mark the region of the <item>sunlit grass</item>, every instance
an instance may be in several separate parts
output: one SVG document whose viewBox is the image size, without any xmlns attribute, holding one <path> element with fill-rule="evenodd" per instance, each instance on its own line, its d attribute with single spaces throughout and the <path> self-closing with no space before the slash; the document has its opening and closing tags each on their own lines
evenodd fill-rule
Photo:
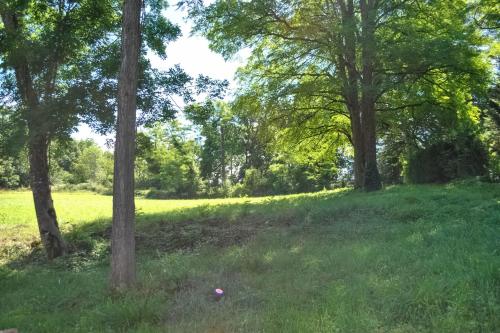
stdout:
<svg viewBox="0 0 500 333">
<path fill-rule="evenodd" d="M 53 194 L 55 207 L 58 215 L 58 219 L 63 223 L 69 223 L 84 224 L 95 220 L 111 218 L 112 212 L 112 197 L 88 192 L 57 192 Z M 152 214 L 165 213 L 188 208 L 194 208 L 203 206 L 214 207 L 225 205 L 247 203 L 253 204 L 268 201 L 305 197 L 314 197 L 322 194 L 340 192 L 338 191 L 321 192 L 318 194 L 304 194 L 284 196 L 250 198 L 246 197 L 240 198 L 214 199 L 174 200 L 166 200 L 146 199 L 139 197 L 135 199 L 136 210 L 139 215 L 142 213 Z M 36 230 L 36 221 L 31 191 L 0 191 L 0 226 L 4 227 L 8 225 L 18 226 L 22 225 L 32 230 Z"/>
</svg>

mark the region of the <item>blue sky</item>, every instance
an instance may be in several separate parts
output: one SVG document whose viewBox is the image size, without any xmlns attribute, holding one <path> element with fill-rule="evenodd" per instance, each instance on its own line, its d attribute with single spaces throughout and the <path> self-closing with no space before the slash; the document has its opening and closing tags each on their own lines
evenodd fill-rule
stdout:
<svg viewBox="0 0 500 333">
<path fill-rule="evenodd" d="M 178 63 L 190 76 L 195 77 L 200 74 L 207 75 L 215 79 L 227 79 L 230 83 L 230 91 L 234 91 L 235 87 L 234 75 L 238 67 L 242 65 L 247 57 L 246 52 L 242 52 L 229 61 L 225 61 L 222 56 L 210 50 L 208 41 L 203 36 L 191 36 L 191 30 L 192 24 L 185 19 L 186 13 L 178 10 L 173 5 L 165 11 L 165 15 L 173 22 L 179 25 L 183 35 L 176 41 L 167 45 L 167 59 L 164 60 L 154 55 L 150 55 L 150 59 L 153 66 L 159 69 L 167 69 Z M 81 125 L 71 137 L 78 139 L 93 138 L 101 147 L 105 147 L 106 139 L 113 139 L 113 134 L 106 137 L 98 135 L 91 130 L 87 125 Z"/>
</svg>

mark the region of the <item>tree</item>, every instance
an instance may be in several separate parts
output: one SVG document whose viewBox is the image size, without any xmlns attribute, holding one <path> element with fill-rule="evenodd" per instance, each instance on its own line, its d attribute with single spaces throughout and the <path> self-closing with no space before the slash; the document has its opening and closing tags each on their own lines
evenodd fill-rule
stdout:
<svg viewBox="0 0 500 333">
<path fill-rule="evenodd" d="M 249 95 L 254 93 L 256 85 L 268 109 L 282 114 L 280 118 L 292 121 L 287 125 L 304 129 L 305 135 L 311 134 L 310 126 L 321 136 L 326 132 L 335 132 L 346 137 L 353 145 L 355 185 L 366 190 L 377 190 L 381 185 L 377 164 L 377 132 L 380 128 L 377 116 L 395 110 L 426 105 L 428 101 L 421 97 L 430 97 L 421 88 L 438 90 L 444 76 L 455 83 L 468 81 L 477 83 L 487 75 L 479 50 L 483 42 L 471 25 L 466 1 L 422 1 L 334 0 L 315 1 L 309 0 L 285 1 L 227 1 L 219 0 L 205 7 L 196 1 L 184 1 L 190 5 L 191 15 L 197 19 L 197 29 L 209 38 L 212 48 L 228 58 L 244 46 L 252 48 L 252 54 L 246 67 L 240 73 Z M 397 100 L 398 95 L 406 98 Z M 345 118 L 349 126 L 345 126 Z"/>
<path fill-rule="evenodd" d="M 200 133 L 204 140 L 201 153 L 200 170 L 201 168 L 201 176 L 206 180 L 214 187 L 224 188 L 229 179 L 228 174 L 232 176 L 237 168 L 239 163 L 235 158 L 242 153 L 243 143 L 241 134 L 242 126 L 238 121 L 230 105 L 221 101 L 208 101 L 203 104 L 193 104 L 187 107 L 185 111 L 187 118 L 200 128 Z"/>
<path fill-rule="evenodd" d="M 198 192 L 200 183 L 198 163 L 199 150 L 200 146 L 194 139 L 190 138 L 186 128 L 181 127 L 178 121 L 174 120 L 165 124 L 159 123 L 152 128 L 138 133 L 137 137 L 136 170 L 136 186 L 144 188 L 154 188 L 159 191 L 150 191 L 147 196 L 158 198 L 193 198 Z"/>
<path fill-rule="evenodd" d="M 32 190 L 40 235 L 49 259 L 57 257 L 66 252 L 66 246 L 61 235 L 51 194 L 49 175 L 48 149 L 51 139 L 76 125 L 78 121 L 78 112 L 71 112 L 82 105 L 76 105 L 72 86 L 61 85 L 60 77 L 65 75 L 69 83 L 74 77 L 74 68 L 69 64 L 86 56 L 93 45 L 103 38 L 113 24 L 113 17 L 110 13 L 111 7 L 109 1 L 61 1 L 56 2 L 36 1 L 1 1 L 0 6 L 0 14 L 3 24 L 0 28 L 0 34 L 2 41 L 0 52 L 4 72 L 2 76 L 15 85 L 16 90 L 12 95 L 14 101 L 22 100 L 9 108 L 17 108 L 23 115 L 27 128 L 27 136 L 30 171 L 30 185 Z"/>
<path fill-rule="evenodd" d="M 29 186 L 29 168 L 26 150 L 20 142 L 24 141 L 25 134 L 21 126 L 19 126 L 20 119 L 16 119 L 17 115 L 7 108 L 3 108 L 0 103 L 0 188 L 10 188 L 25 187 Z"/>
<path fill-rule="evenodd" d="M 113 157 L 112 153 L 102 150 L 96 143 L 91 140 L 86 140 L 84 141 L 76 142 L 68 148 L 66 148 L 67 152 L 66 157 L 72 153 L 77 154 L 68 169 L 71 174 L 71 177 L 70 181 L 77 184 L 80 183 L 89 183 L 109 187 L 111 183 L 113 171 Z M 61 162 L 66 162 L 60 158 L 58 158 Z"/>
<path fill-rule="evenodd" d="M 115 147 L 113 194 L 113 219 L 111 247 L 112 251 L 111 260 L 111 288 L 118 289 L 129 287 L 136 282 L 135 257 L 135 213 L 134 190 L 134 170 L 135 148 L 137 91 L 139 66 L 139 60 L 141 44 L 140 23 L 142 0 L 125 0 L 123 5 L 121 66 L 120 67 L 118 95 L 118 114 Z"/>
</svg>

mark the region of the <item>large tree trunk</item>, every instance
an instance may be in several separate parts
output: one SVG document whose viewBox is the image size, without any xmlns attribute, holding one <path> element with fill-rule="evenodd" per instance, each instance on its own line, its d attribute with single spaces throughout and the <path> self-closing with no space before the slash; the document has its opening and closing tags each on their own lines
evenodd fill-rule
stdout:
<svg viewBox="0 0 500 333">
<path fill-rule="evenodd" d="M 373 191 L 381 189 L 382 185 L 381 182 L 381 178 L 378 170 L 376 152 L 376 130 L 375 109 L 373 104 L 363 103 L 364 115 L 364 142 L 365 162 L 364 171 L 363 188 L 367 191 Z"/>
<path fill-rule="evenodd" d="M 18 53 L 15 58 L 9 60 L 9 64 L 14 70 L 16 78 L 16 83 L 23 103 L 29 111 L 29 119 L 28 123 L 29 135 L 29 144 L 30 184 L 33 195 L 38 226 L 42 242 L 44 246 L 49 260 L 65 254 L 66 247 L 61 235 L 59 228 L 51 194 L 49 177 L 48 154 L 48 147 L 49 143 L 47 131 L 45 129 L 47 124 L 39 105 L 39 98 L 34 88 L 30 71 L 27 59 L 23 53 Z M 16 14 L 2 6 L 1 17 L 5 27 L 7 38 L 11 39 L 16 38 L 20 29 L 18 20 Z"/>
<path fill-rule="evenodd" d="M 356 41 L 356 31 L 357 27 L 353 1 L 349 0 L 346 2 L 339 0 L 338 3 L 340 7 L 342 18 L 342 34 L 341 43 L 343 47 L 343 53 L 339 55 L 339 59 L 340 67 L 344 69 L 340 71 L 344 87 L 343 92 L 349 113 L 352 136 L 352 141 L 354 153 L 354 176 L 355 188 L 363 188 L 364 175 L 365 169 L 365 146 L 363 137 L 362 120 L 362 109 L 360 108 L 358 83 L 359 81 L 359 75 L 357 70 Z"/>
<path fill-rule="evenodd" d="M 362 134 L 360 126 L 355 124 L 351 120 L 351 129 L 353 134 L 352 136 L 354 155 L 353 172 L 354 170 L 354 187 L 357 189 L 362 189 L 364 185 L 365 171 L 365 148 Z"/>
<path fill-rule="evenodd" d="M 365 154 L 365 162 L 363 188 L 368 191 L 380 190 L 381 186 L 381 180 L 377 165 L 376 150 L 376 125 L 375 110 L 376 92 L 374 72 L 376 52 L 375 29 L 375 0 L 360 0 L 361 20 L 362 29 L 361 40 L 361 44 L 362 50 L 361 54 L 362 60 L 362 91 L 361 104 L 362 116 L 361 123 L 363 130 L 363 135 Z"/>
<path fill-rule="evenodd" d="M 135 152 L 137 87 L 138 75 L 138 63 L 140 48 L 140 22 L 141 0 L 125 0 L 123 7 L 121 64 L 119 77 L 118 98 L 118 113 L 115 148 L 113 199 L 112 250 L 111 265 L 111 288 L 116 289 L 122 289 L 132 286 L 136 280 L 135 247 L 135 214 L 134 191 L 134 162 Z"/>
</svg>

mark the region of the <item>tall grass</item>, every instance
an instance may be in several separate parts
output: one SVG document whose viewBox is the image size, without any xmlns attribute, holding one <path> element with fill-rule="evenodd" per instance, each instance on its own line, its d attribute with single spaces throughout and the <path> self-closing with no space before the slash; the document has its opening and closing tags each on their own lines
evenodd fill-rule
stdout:
<svg viewBox="0 0 500 333">
<path fill-rule="evenodd" d="M 107 292 L 109 234 L 111 198 L 85 193 L 72 194 L 56 193 L 55 200 L 66 237 L 72 245 L 73 254 L 51 263 L 45 262 L 37 244 L 28 244 L 37 237 L 29 193 L 0 192 L 1 250 L 3 261 L 0 271 L 0 328 L 17 327 L 24 332 L 382 332 L 500 332 L 500 187 L 489 184 L 454 184 L 446 186 L 415 186 L 395 187 L 371 194 L 346 191 L 253 199 L 165 201 L 138 199 L 138 239 L 140 286 L 122 296 Z M 213 288 L 222 287 L 227 294 L 219 303 L 211 297 Z M 26 247 L 13 246 L 13 237 Z"/>
</svg>

